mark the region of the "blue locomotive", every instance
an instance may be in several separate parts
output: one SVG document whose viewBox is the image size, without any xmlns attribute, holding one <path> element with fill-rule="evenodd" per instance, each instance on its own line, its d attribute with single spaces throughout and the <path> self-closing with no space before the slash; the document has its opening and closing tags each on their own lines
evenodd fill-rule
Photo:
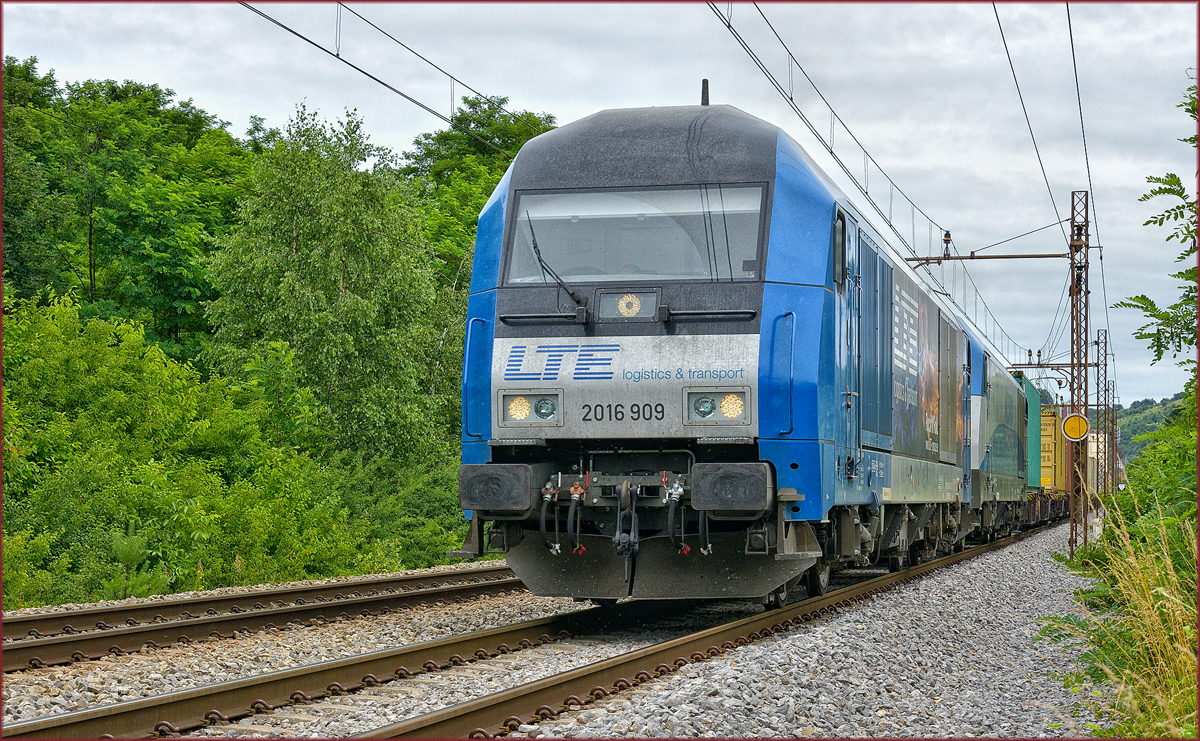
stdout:
<svg viewBox="0 0 1200 741">
<path fill-rule="evenodd" d="M 526 142 L 479 216 L 465 339 L 459 503 L 472 523 L 460 557 L 500 551 L 533 593 L 606 601 L 622 598 L 759 598 L 779 603 L 802 585 L 811 595 L 825 592 L 831 569 L 886 563 L 892 568 L 1010 531 L 1027 519 L 1028 424 L 1040 417 L 1036 390 L 1014 379 L 988 343 L 918 277 L 794 140 L 777 127 L 728 105 L 605 110 Z"/>
</svg>

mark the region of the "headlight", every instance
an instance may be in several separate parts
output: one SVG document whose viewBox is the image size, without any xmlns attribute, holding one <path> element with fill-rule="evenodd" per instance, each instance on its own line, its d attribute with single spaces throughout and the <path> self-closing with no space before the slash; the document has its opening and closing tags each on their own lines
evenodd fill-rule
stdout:
<svg viewBox="0 0 1200 741">
<path fill-rule="evenodd" d="M 749 422 L 750 412 L 748 405 L 748 392 L 744 390 L 728 390 L 713 388 L 686 392 L 686 424 L 745 424 Z"/>
<path fill-rule="evenodd" d="M 511 397 L 507 405 L 508 416 L 513 419 L 519 421 L 524 420 L 529 416 L 531 409 L 531 405 L 528 399 L 523 396 Z"/>
<path fill-rule="evenodd" d="M 557 410 L 556 405 L 551 398 L 545 397 L 538 400 L 534 407 L 534 411 L 539 418 L 546 420 L 553 418 Z"/>
<path fill-rule="evenodd" d="M 562 421 L 560 410 L 561 398 L 558 393 L 519 389 L 511 393 L 502 393 L 500 411 L 501 416 L 500 425 L 526 426 L 561 425 Z"/>
<path fill-rule="evenodd" d="M 741 416 L 744 410 L 744 402 L 740 394 L 731 393 L 726 395 L 722 398 L 719 406 L 721 414 L 727 418 L 737 418 Z"/>
</svg>

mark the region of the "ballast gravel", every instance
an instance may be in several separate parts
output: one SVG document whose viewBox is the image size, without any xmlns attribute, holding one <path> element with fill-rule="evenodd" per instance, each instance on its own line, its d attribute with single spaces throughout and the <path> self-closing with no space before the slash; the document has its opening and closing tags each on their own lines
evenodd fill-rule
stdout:
<svg viewBox="0 0 1200 741">
<path fill-rule="evenodd" d="M 575 603 L 569 598 L 547 598 L 521 593 L 477 598 L 464 603 L 395 612 L 390 614 L 280 630 L 271 629 L 237 637 L 159 648 L 125 656 L 109 656 L 93 661 L 6 673 L 3 690 L 5 724 L 146 697 L 425 641 L 591 607 L 589 603 Z"/>
<path fill-rule="evenodd" d="M 996 552 L 941 570 L 826 618 L 732 651 L 545 722 L 522 726 L 513 737 L 846 737 L 955 736 L 1048 737 L 1086 735 L 1092 712 L 1050 675 L 1074 669 L 1073 659 L 1054 646 L 1032 642 L 1044 617 L 1078 611 L 1070 595 L 1086 581 L 1062 571 L 1050 554 L 1065 549 L 1067 529 L 1064 525 Z M 182 689 L 587 607 L 569 600 L 516 595 L 476 599 L 467 607 L 449 606 L 150 651 L 143 654 L 10 674 L 4 686 L 5 722 L 13 722 Z M 295 706 L 198 731 L 197 736 L 346 736 L 619 653 L 661 638 L 661 625 L 651 632 L 568 641 L 450 670 L 455 676 L 424 675 L 307 706 Z M 740 612 L 758 607 L 730 605 L 707 609 Z"/>
<path fill-rule="evenodd" d="M 1000 550 L 941 570 L 821 620 L 726 653 L 550 721 L 522 727 L 515 737 L 1054 737 L 1091 735 L 1085 724 L 1097 721 L 1079 694 L 1068 691 L 1051 675 L 1077 669 L 1072 657 L 1055 646 L 1033 642 L 1043 618 L 1080 611 L 1071 594 L 1088 582 L 1065 571 L 1050 555 L 1065 550 L 1068 528 L 1065 524 Z"/>
<path fill-rule="evenodd" d="M 122 607 L 140 604 L 151 604 L 162 601 L 185 598 L 206 597 L 258 592 L 267 589 L 298 587 L 326 584 L 348 584 L 381 578 L 477 569 L 482 565 L 493 566 L 502 566 L 506 563 L 503 558 L 482 562 L 463 562 L 436 566 L 424 569 L 415 569 L 386 573 L 325 578 L 287 582 L 265 585 L 236 586 L 141 597 L 134 597 L 118 600 L 105 600 L 89 603 L 70 603 L 4 610 L 5 616 L 16 616 L 67 612 L 79 609 L 99 607 Z"/>
<path fill-rule="evenodd" d="M 392 681 L 343 696 L 330 697 L 310 705 L 292 705 L 279 711 L 260 713 L 233 722 L 200 729 L 188 735 L 207 737 L 250 737 L 345 736 L 362 733 L 390 724 L 533 682 L 543 678 L 743 617 L 758 611 L 756 605 L 723 603 L 704 607 L 657 623 L 650 629 L 639 627 L 598 636 L 580 636 L 437 672 Z"/>
</svg>

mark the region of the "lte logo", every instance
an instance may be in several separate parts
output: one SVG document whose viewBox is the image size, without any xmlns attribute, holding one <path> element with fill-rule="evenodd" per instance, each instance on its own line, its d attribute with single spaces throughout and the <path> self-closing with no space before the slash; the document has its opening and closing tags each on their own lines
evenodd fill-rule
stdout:
<svg viewBox="0 0 1200 741">
<path fill-rule="evenodd" d="M 535 346 L 514 346 L 510 351 L 505 367 L 503 377 L 505 381 L 557 381 L 565 360 L 569 356 L 574 358 L 573 380 L 609 380 L 615 377 L 612 369 L 613 355 L 621 349 L 619 344 L 556 344 Z M 534 368 L 541 366 L 541 370 L 526 370 L 527 361 Z"/>
</svg>

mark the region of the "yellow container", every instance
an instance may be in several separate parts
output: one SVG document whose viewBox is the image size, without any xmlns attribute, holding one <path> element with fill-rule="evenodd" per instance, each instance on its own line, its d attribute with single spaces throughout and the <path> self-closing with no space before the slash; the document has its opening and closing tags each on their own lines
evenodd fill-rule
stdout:
<svg viewBox="0 0 1200 741">
<path fill-rule="evenodd" d="M 1041 485 L 1049 493 L 1062 495 L 1066 493 L 1067 468 L 1066 463 L 1066 440 L 1062 433 L 1062 419 L 1058 413 L 1049 409 L 1043 409 L 1041 416 Z"/>
</svg>

